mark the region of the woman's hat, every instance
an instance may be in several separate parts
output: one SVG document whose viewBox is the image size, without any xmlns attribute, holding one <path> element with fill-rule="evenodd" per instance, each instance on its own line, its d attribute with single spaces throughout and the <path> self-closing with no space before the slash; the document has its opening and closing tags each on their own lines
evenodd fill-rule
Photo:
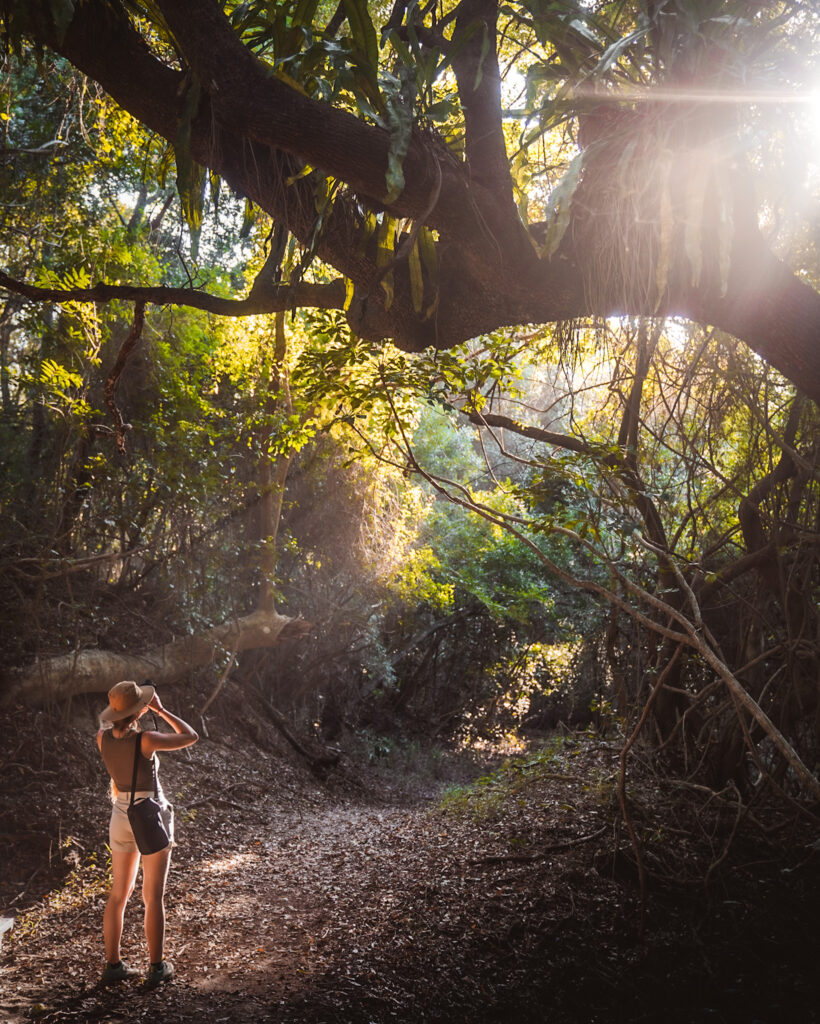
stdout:
<svg viewBox="0 0 820 1024">
<path fill-rule="evenodd" d="M 135 681 L 120 681 L 108 691 L 109 706 L 100 715 L 101 722 L 115 722 L 136 714 L 149 704 L 155 693 L 155 687 L 151 685 L 139 686 Z"/>
</svg>

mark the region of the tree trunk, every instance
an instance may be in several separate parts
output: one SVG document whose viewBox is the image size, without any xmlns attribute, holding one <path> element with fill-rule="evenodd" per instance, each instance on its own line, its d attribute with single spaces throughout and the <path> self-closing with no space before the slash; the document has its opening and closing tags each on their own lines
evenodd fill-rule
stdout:
<svg viewBox="0 0 820 1024">
<path fill-rule="evenodd" d="M 138 680 L 148 678 L 160 685 L 171 683 L 192 669 L 208 665 L 222 652 L 232 653 L 255 648 L 270 647 L 285 637 L 302 635 L 310 626 L 303 620 L 282 616 L 275 612 L 258 610 L 248 616 L 225 623 L 197 636 L 186 636 L 140 654 L 95 650 L 85 650 L 40 661 L 28 669 L 13 674 L 6 684 L 1 703 L 7 705 L 15 700 L 35 705 L 81 693 L 105 693 L 118 681 L 131 678 Z"/>
<path fill-rule="evenodd" d="M 280 454 L 274 461 L 266 451 L 267 445 L 260 442 L 259 486 L 260 492 L 259 515 L 260 525 L 259 534 L 262 545 L 260 555 L 261 591 L 257 606 L 261 611 L 273 611 L 275 598 L 274 582 L 277 554 L 277 541 L 287 477 L 294 453 Z M 277 401 L 283 402 L 285 411 L 291 416 L 293 409 L 290 395 L 288 370 L 285 363 L 287 355 L 287 340 L 285 330 L 285 313 L 276 313 L 274 325 L 275 335 L 272 378 L 268 384 L 268 397 L 266 401 L 266 412 L 270 417 L 275 413 Z"/>
</svg>

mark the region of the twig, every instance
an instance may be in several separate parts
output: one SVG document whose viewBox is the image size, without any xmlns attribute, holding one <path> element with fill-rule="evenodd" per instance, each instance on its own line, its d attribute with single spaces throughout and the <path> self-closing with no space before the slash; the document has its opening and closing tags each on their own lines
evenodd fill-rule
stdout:
<svg viewBox="0 0 820 1024">
<path fill-rule="evenodd" d="M 734 782 L 730 782 L 729 786 L 734 790 L 737 798 L 736 815 L 731 832 L 723 850 L 719 857 L 711 863 L 707 871 L 704 881 L 704 886 L 708 888 L 709 881 L 712 874 L 727 856 L 738 830 L 745 808 L 741 795 Z"/>
<path fill-rule="evenodd" d="M 592 834 L 562 843 L 552 845 L 543 849 L 539 853 L 530 855 L 518 854 L 500 855 L 474 859 L 468 859 L 467 864 L 489 864 L 509 862 L 533 862 L 547 858 L 555 853 L 564 851 L 591 841 L 603 835 L 608 829 L 610 825 L 605 825 Z"/>
<path fill-rule="evenodd" d="M 626 797 L 626 765 L 628 753 L 636 741 L 647 719 L 657 696 L 660 692 L 668 675 L 675 664 L 682 650 L 682 645 L 677 647 L 658 678 L 655 686 L 645 704 L 639 720 L 620 753 L 620 770 L 618 786 L 618 796 L 622 817 L 629 834 L 632 846 L 635 854 L 640 886 L 641 901 L 640 922 L 640 933 L 643 937 L 645 927 L 647 893 L 645 869 L 639 841 L 628 812 Z"/>
<path fill-rule="evenodd" d="M 341 309 L 344 302 L 345 286 L 341 277 L 325 284 L 302 283 L 298 285 L 278 286 L 263 295 L 233 300 L 190 288 L 159 286 L 112 285 L 101 282 L 87 288 L 63 289 L 38 287 L 14 279 L 0 270 L 0 287 L 35 301 L 50 302 L 106 302 L 114 300 L 137 301 L 158 305 L 183 305 L 227 316 L 242 316 L 288 310 L 295 306 L 314 306 L 318 308 Z"/>
<path fill-rule="evenodd" d="M 585 781 L 576 775 L 570 775 L 551 772 L 547 773 L 540 773 L 539 771 L 538 776 L 539 779 L 558 781 L 572 783 L 579 783 Z M 513 770 L 522 772 L 540 763 L 536 761 L 520 765 L 516 764 L 512 765 Z"/>
<path fill-rule="evenodd" d="M 270 719 L 291 746 L 315 768 L 323 768 L 337 764 L 341 752 L 333 748 L 322 748 L 316 753 L 311 752 L 297 737 L 286 717 L 274 707 L 272 703 L 263 697 L 262 700 Z"/>
<path fill-rule="evenodd" d="M 221 789 L 220 794 L 227 794 L 239 789 L 255 788 L 259 790 L 265 790 L 268 788 L 263 784 L 250 781 L 244 781 Z M 217 795 L 212 795 L 192 802 L 185 805 L 184 810 L 187 811 L 208 804 L 214 804 L 218 799 Z M 220 802 L 232 807 L 239 806 L 227 801 Z"/>
<path fill-rule="evenodd" d="M 222 688 L 235 662 L 237 652 L 235 650 L 231 652 L 229 661 L 221 673 L 215 688 L 210 696 L 203 706 L 200 711 L 200 716 L 203 717 L 208 708 L 218 695 Z"/>
</svg>

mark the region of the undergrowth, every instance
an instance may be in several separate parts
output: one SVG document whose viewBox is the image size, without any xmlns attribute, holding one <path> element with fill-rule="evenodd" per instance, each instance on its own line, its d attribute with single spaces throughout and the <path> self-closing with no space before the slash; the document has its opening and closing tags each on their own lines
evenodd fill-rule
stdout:
<svg viewBox="0 0 820 1024">
<path fill-rule="evenodd" d="M 87 904 L 89 900 L 106 896 L 110 886 L 110 850 L 106 844 L 104 857 L 100 858 L 95 850 L 81 860 L 77 858 L 73 868 L 57 887 L 45 894 L 41 901 L 17 917 L 11 939 L 12 943 L 19 942 L 25 938 L 36 934 L 43 921 L 55 913 L 62 914 L 77 910 Z M 73 840 L 69 837 L 63 841 L 65 846 L 69 846 Z"/>
<path fill-rule="evenodd" d="M 572 760 L 583 752 L 582 742 L 574 736 L 557 735 L 538 751 L 507 759 L 498 768 L 467 785 L 453 785 L 446 789 L 439 803 L 439 808 L 447 814 L 469 817 L 478 822 L 499 817 L 510 802 L 523 799 L 528 791 L 536 789 L 541 782 L 558 779 L 564 781 L 581 781 L 573 772 Z"/>
</svg>

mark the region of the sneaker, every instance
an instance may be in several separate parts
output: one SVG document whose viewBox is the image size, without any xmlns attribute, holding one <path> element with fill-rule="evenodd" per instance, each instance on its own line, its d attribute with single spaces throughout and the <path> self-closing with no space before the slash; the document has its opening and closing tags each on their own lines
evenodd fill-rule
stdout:
<svg viewBox="0 0 820 1024">
<path fill-rule="evenodd" d="M 114 965 L 107 963 L 102 975 L 101 980 L 101 985 L 110 985 L 136 976 L 140 973 L 136 968 L 132 968 L 128 966 L 121 960 L 118 964 Z"/>
<path fill-rule="evenodd" d="M 173 965 L 168 962 L 163 960 L 158 967 L 151 965 L 144 982 L 144 987 L 148 989 L 156 988 L 160 984 L 171 979 L 174 974 L 174 970 Z"/>
</svg>

